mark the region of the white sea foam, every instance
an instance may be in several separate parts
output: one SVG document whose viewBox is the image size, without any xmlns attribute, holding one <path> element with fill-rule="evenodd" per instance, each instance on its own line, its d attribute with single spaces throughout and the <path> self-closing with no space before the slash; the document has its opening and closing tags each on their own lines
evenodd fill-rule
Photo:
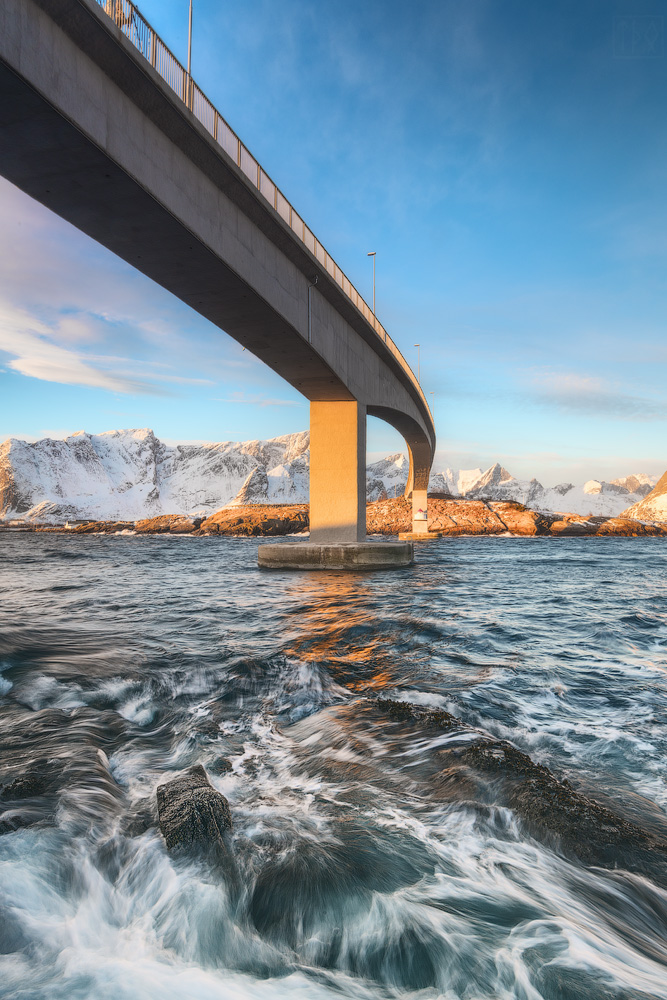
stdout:
<svg viewBox="0 0 667 1000">
<path fill-rule="evenodd" d="M 17 557 L 5 608 L 18 617 L 30 605 L 39 629 L 2 635 L 14 685 L 6 694 L 0 781 L 27 777 L 57 747 L 57 768 L 68 777 L 39 824 L 0 836 L 0 935 L 8 953 L 0 958 L 0 995 L 69 1000 L 169 998 L 304 998 L 534 1000 L 623 993 L 667 1000 L 664 953 L 667 895 L 649 877 L 565 860 L 554 841 L 536 841 L 519 814 L 494 798 L 492 779 L 485 794 L 448 789 L 447 770 L 478 730 L 513 742 L 534 759 L 612 799 L 620 788 L 651 799 L 654 820 L 664 799 L 665 694 L 662 556 L 623 547 L 627 563 L 565 543 L 548 559 L 535 546 L 462 542 L 440 558 L 431 549 L 409 577 L 346 578 L 345 583 L 299 579 L 290 588 L 259 580 L 223 540 L 212 559 L 192 556 L 192 546 L 155 547 L 148 558 L 88 547 L 89 539 L 67 537 L 67 553 L 86 557 L 58 563 L 59 542 L 34 536 L 30 555 L 48 545 L 48 557 L 24 567 Z M 209 864 L 169 855 L 155 823 L 156 787 L 201 762 L 233 812 L 231 843 L 240 874 L 238 890 Z M 464 729 L 444 732 L 387 718 L 372 700 L 377 694 L 460 716 Z M 36 586 L 56 565 L 61 583 L 73 584 L 91 564 L 105 589 L 94 607 L 77 591 Z M 600 611 L 591 627 L 580 621 L 591 574 Z M 561 604 L 548 614 L 542 601 L 546 574 Z M 35 712 L 40 712 L 46 736 L 38 738 Z M 11 804 L 15 817 L 33 799 Z M 18 742 L 22 758 L 8 767 Z M 338 606 L 335 621 L 322 613 Z"/>
</svg>

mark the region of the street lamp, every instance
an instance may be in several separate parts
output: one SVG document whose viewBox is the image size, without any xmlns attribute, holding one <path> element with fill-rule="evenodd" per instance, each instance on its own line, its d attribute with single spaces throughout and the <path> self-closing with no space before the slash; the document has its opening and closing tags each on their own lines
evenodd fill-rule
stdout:
<svg viewBox="0 0 667 1000">
<path fill-rule="evenodd" d="M 417 348 L 418 362 L 418 373 L 417 371 L 418 378 L 418 382 L 420 385 L 420 345 L 421 344 L 417 343 L 413 345 Z"/>
<path fill-rule="evenodd" d="M 376 252 L 375 251 L 371 252 L 368 252 L 367 255 L 373 258 L 373 315 L 375 316 L 376 311 L 375 306 L 375 264 Z"/>
</svg>

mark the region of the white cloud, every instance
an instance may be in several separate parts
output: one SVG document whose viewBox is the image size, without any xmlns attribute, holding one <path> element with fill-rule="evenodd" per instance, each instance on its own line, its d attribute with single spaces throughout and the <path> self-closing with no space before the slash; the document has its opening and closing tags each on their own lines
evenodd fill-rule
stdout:
<svg viewBox="0 0 667 1000">
<path fill-rule="evenodd" d="M 148 381 L 130 377 L 121 372 L 106 371 L 92 363 L 81 353 L 55 343 L 50 338 L 54 332 L 44 323 L 22 310 L 0 303 L 0 351 L 13 356 L 6 364 L 7 368 L 25 376 L 47 381 L 106 389 L 114 392 L 129 393 L 141 392 L 153 394 L 164 392 Z M 105 361 L 97 357 L 97 361 Z"/>
</svg>

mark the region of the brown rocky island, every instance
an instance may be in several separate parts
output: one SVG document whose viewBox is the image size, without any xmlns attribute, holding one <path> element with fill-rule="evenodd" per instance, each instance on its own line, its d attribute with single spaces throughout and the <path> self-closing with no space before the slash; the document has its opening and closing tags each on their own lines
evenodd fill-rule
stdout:
<svg viewBox="0 0 667 1000">
<path fill-rule="evenodd" d="M 624 516 L 611 517 L 577 514 L 564 512 L 548 513 L 534 511 L 516 502 L 455 499 L 432 495 L 429 499 L 429 528 L 446 536 L 498 535 L 576 537 L 598 536 L 667 536 L 667 523 L 650 522 Z M 198 536 L 277 536 L 306 533 L 309 529 L 308 504 L 279 505 L 275 504 L 249 504 L 224 508 L 205 518 L 176 515 L 165 515 L 137 521 L 91 521 L 69 526 L 37 525 L 25 526 L 24 530 L 47 531 L 70 531 L 78 534 L 132 532 L 143 534 L 188 534 Z M 403 497 L 372 502 L 367 505 L 367 530 L 369 535 L 394 535 L 411 529 L 411 504 Z"/>
</svg>

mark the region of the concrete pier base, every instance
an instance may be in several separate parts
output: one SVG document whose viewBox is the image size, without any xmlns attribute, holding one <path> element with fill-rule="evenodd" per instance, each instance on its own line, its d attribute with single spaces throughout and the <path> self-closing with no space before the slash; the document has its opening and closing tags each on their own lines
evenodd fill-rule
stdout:
<svg viewBox="0 0 667 1000">
<path fill-rule="evenodd" d="M 271 569 L 338 570 L 373 570 L 403 568 L 411 565 L 415 559 L 412 542 L 398 541 L 400 542 L 363 542 L 336 544 L 313 544 L 305 542 L 277 544 L 273 543 L 260 544 L 258 550 L 258 564 L 260 568 Z"/>
</svg>

